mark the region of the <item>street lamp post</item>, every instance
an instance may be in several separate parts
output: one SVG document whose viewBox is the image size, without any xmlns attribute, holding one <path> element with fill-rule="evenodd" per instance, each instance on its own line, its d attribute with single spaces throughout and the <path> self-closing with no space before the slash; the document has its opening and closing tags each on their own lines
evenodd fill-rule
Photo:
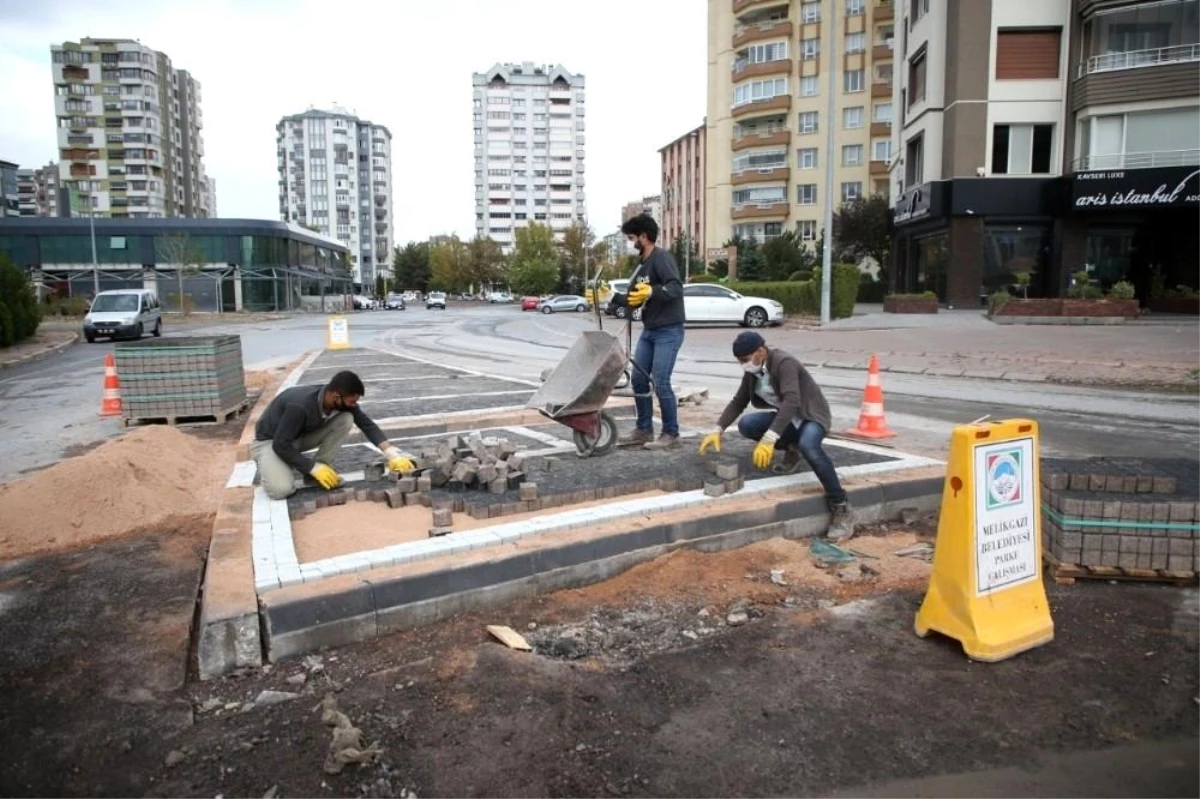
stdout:
<svg viewBox="0 0 1200 799">
<path fill-rule="evenodd" d="M 823 241 L 820 322 L 824 326 L 831 322 L 832 252 L 833 243 L 832 220 L 834 196 L 834 157 L 835 137 L 834 132 L 836 109 L 836 50 L 837 34 L 836 30 L 838 13 L 830 14 L 829 60 L 829 78 L 827 99 L 826 168 L 825 181 L 824 232 Z"/>
</svg>

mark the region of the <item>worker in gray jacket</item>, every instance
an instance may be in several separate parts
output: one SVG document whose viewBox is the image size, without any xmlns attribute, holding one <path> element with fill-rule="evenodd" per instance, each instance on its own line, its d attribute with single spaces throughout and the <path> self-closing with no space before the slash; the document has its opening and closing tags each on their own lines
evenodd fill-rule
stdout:
<svg viewBox="0 0 1200 799">
<path fill-rule="evenodd" d="M 832 517 L 826 537 L 832 540 L 846 540 L 854 534 L 854 520 L 846 492 L 842 487 L 835 468 L 821 444 L 831 425 L 831 413 L 825 397 L 809 373 L 795 357 L 781 350 L 770 349 L 761 335 L 752 331 L 740 333 L 733 343 L 733 353 L 745 371 L 739 389 L 718 420 L 716 428 L 702 439 L 699 452 L 702 456 L 710 447 L 720 452 L 722 432 L 737 419 L 740 435 L 759 442 L 753 453 L 753 464 L 760 469 L 771 468 L 776 451 L 784 451 L 783 462 L 772 469 L 779 474 L 789 474 L 797 470 L 802 460 L 807 462 L 824 489 Z M 763 411 L 742 415 L 744 411 L 751 404 Z"/>
<path fill-rule="evenodd" d="M 384 454 L 389 470 L 404 473 L 415 469 L 413 458 L 401 452 L 389 442 L 383 432 L 357 405 L 366 390 L 361 379 L 351 371 L 338 372 L 327 384 L 292 387 L 282 392 L 272 401 L 256 425 L 256 439 L 252 446 L 252 455 L 257 465 L 261 485 L 272 500 L 284 499 L 296 492 L 294 470 L 309 476 L 324 489 L 331 490 L 342 484 L 342 478 L 331 465 L 354 425 Z M 314 449 L 316 457 L 307 457 L 304 452 Z"/>
</svg>

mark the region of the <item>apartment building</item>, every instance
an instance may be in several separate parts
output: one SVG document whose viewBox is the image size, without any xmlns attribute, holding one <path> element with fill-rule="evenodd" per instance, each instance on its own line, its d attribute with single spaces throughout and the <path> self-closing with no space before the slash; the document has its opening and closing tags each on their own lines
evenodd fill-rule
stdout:
<svg viewBox="0 0 1200 799">
<path fill-rule="evenodd" d="M 661 221 L 663 214 L 663 200 L 661 195 L 652 195 L 622 205 L 621 217 L 622 223 L 635 216 L 642 214 L 647 214 L 660 224 L 660 243 L 667 241 L 661 234 Z"/>
<path fill-rule="evenodd" d="M 131 39 L 85 39 L 50 46 L 58 133 L 60 179 L 66 189 L 79 193 L 85 208 L 97 216 L 118 218 L 207 217 L 200 84 L 185 70 L 175 70 L 168 56 Z"/>
<path fill-rule="evenodd" d="M 535 221 L 550 226 L 558 239 L 572 224 L 586 220 L 585 170 L 586 116 L 584 75 L 571 73 L 561 65 L 545 66 L 525 62 L 496 64 L 486 71 L 473 74 L 473 117 L 475 172 L 476 234 L 492 237 L 507 254 L 515 244 L 515 230 Z"/>
<path fill-rule="evenodd" d="M 660 149 L 662 190 L 662 211 L 660 239 L 668 247 L 686 233 L 698 251 L 704 245 L 706 181 L 706 124 L 702 124 Z"/>
<path fill-rule="evenodd" d="M 216 182 L 214 178 L 208 177 L 206 183 L 207 206 L 209 217 L 214 218 L 218 217 L 218 213 L 216 195 Z"/>
<path fill-rule="evenodd" d="M 57 162 L 52 162 L 45 166 L 35 169 L 19 169 L 16 174 L 17 180 L 18 210 L 20 217 L 52 217 L 61 215 L 67 215 L 68 203 L 64 201 L 60 204 L 60 192 L 59 167 Z"/>
<path fill-rule="evenodd" d="M 18 175 L 19 165 L 13 162 L 4 161 L 0 160 L 0 217 L 7 216 L 19 216 Z"/>
<path fill-rule="evenodd" d="M 1075 272 L 1085 268 L 1103 288 L 1121 279 L 1132 281 L 1146 298 L 1155 266 L 1179 282 L 1195 283 L 1197 271 L 1196 212 L 1200 200 L 1200 46 L 1197 41 L 1197 0 L 1134 2 L 1115 0 L 907 0 L 899 5 L 897 60 L 902 64 L 893 99 L 899 117 L 893 144 L 898 154 L 892 172 L 895 231 L 892 278 L 897 291 L 933 291 L 948 304 L 973 308 L 995 290 L 1014 286 L 1018 274 L 1031 273 L 1030 296 L 1062 296 Z"/>
<path fill-rule="evenodd" d="M 349 249 L 353 281 L 358 290 L 374 291 L 377 276 L 391 276 L 393 244 L 393 192 L 390 130 L 386 127 L 357 117 L 346 109 L 336 108 L 328 111 L 311 108 L 300 114 L 284 117 L 276 127 L 280 219 L 303 226 L 341 242 Z"/>
<path fill-rule="evenodd" d="M 705 248 L 718 248 L 733 235 L 765 241 L 792 229 L 806 242 L 819 239 L 826 202 L 838 205 L 872 194 L 885 194 L 891 150 L 893 36 L 894 9 L 891 0 L 709 0 L 705 221 Z M 824 190 L 826 161 L 832 158 L 835 169 L 832 198 Z M 834 117 L 828 118 L 830 70 L 835 82 Z M 835 141 L 832 153 L 826 151 L 828 125 L 834 125 Z"/>
</svg>

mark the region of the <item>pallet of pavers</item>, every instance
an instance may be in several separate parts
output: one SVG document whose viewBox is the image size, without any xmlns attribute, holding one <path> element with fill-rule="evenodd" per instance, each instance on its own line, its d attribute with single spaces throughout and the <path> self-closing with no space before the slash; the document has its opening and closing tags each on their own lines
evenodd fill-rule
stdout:
<svg viewBox="0 0 1200 799">
<path fill-rule="evenodd" d="M 1042 459 L 1041 469 L 1043 549 L 1051 576 L 1059 583 L 1069 584 L 1078 578 L 1192 583 L 1200 572 L 1200 468 L 1195 462 L 1179 459 L 1096 458 L 1085 460 Z"/>
<path fill-rule="evenodd" d="M 121 385 L 123 420 L 126 426 L 139 422 L 164 422 L 172 424 L 212 422 L 221 423 L 245 410 L 247 399 L 240 336 L 216 336 L 158 339 L 118 344 L 115 349 L 116 368 Z"/>
</svg>

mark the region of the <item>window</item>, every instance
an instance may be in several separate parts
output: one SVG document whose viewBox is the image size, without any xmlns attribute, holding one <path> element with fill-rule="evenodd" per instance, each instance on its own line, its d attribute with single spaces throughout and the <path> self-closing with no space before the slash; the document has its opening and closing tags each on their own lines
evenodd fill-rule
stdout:
<svg viewBox="0 0 1200 799">
<path fill-rule="evenodd" d="M 909 64 L 908 87 L 908 107 L 910 108 L 914 105 L 925 100 L 926 94 L 926 51 L 923 46 L 910 60 Z"/>
<path fill-rule="evenodd" d="M 787 166 L 787 153 L 784 149 L 776 151 L 741 153 L 733 159 L 733 172 L 740 172 L 757 169 L 770 169 Z"/>
<path fill-rule="evenodd" d="M 910 28 L 916 24 L 919 20 L 929 12 L 930 4 L 929 0 L 910 0 L 910 11 L 909 15 L 910 23 Z"/>
<path fill-rule="evenodd" d="M 862 190 L 862 182 L 845 182 L 841 184 L 841 198 L 843 203 L 852 202 L 861 199 L 863 195 Z"/>
<path fill-rule="evenodd" d="M 994 125 L 993 130 L 992 165 L 990 170 L 994 174 L 1046 174 L 1050 172 L 1053 126 L 1048 124 L 1036 125 Z"/>
<path fill-rule="evenodd" d="M 847 16 L 852 16 L 863 15 L 865 12 L 865 0 L 846 0 L 846 12 Z"/>
<path fill-rule="evenodd" d="M 786 187 L 781 186 L 777 187 L 759 187 L 734 190 L 732 194 L 733 205 L 738 206 L 750 204 L 765 205 L 787 202 Z"/>
<path fill-rule="evenodd" d="M 821 15 L 821 2 L 803 2 L 801 12 L 802 21 L 807 23 L 820 21 Z"/>
<path fill-rule="evenodd" d="M 797 184 L 797 203 L 800 205 L 815 205 L 817 201 L 817 184 Z"/>
<path fill-rule="evenodd" d="M 848 33 L 845 37 L 845 53 L 849 54 L 866 52 L 866 42 L 865 33 L 859 32 L 857 33 Z"/>
<path fill-rule="evenodd" d="M 810 97 L 817 96 L 819 91 L 819 76 L 803 76 L 800 80 L 800 95 L 803 97 Z"/>
<path fill-rule="evenodd" d="M 997 32 L 995 78 L 1002 80 L 1058 79 L 1062 29 L 1018 30 L 1001 30 Z"/>
<path fill-rule="evenodd" d="M 892 123 L 892 102 L 881 102 L 874 104 L 873 109 L 872 121 L 880 123 Z"/>
<path fill-rule="evenodd" d="M 873 141 L 872 146 L 872 160 L 882 162 L 890 162 L 891 144 L 890 139 L 881 139 Z"/>
<path fill-rule="evenodd" d="M 735 87 L 735 96 L 734 107 L 740 106 L 749 103 L 769 100 L 776 96 L 787 94 L 787 78 L 781 78 L 770 79 L 742 84 Z"/>
<path fill-rule="evenodd" d="M 862 92 L 864 89 L 864 70 L 848 70 L 843 73 L 843 92 L 850 93 Z"/>
<path fill-rule="evenodd" d="M 799 114 L 799 129 L 802 134 L 816 133 L 818 129 L 819 113 L 814 111 L 809 112 L 804 112 Z"/>
<path fill-rule="evenodd" d="M 1078 153 L 1083 157 L 1076 163 L 1078 169 L 1106 169 L 1139 168 L 1188 163 L 1200 147 L 1200 109 L 1193 105 L 1188 107 L 1093 117 L 1080 120 Z"/>
<path fill-rule="evenodd" d="M 798 220 L 796 224 L 796 233 L 800 240 L 808 242 L 817 240 L 817 222 L 814 220 Z"/>
<path fill-rule="evenodd" d="M 844 129 L 857 129 L 863 127 L 863 107 L 859 106 L 849 107 L 843 109 L 843 125 Z"/>
<path fill-rule="evenodd" d="M 818 150 L 815 148 L 805 148 L 797 151 L 797 169 L 816 169 L 818 165 Z"/>
<path fill-rule="evenodd" d="M 905 187 L 911 187 L 923 183 L 923 134 L 919 134 L 907 142 L 905 154 Z"/>
<path fill-rule="evenodd" d="M 801 40 L 802 54 L 803 60 L 813 60 L 819 58 L 820 50 L 820 38 L 810 38 Z"/>
<path fill-rule="evenodd" d="M 862 165 L 863 147 L 860 143 L 853 145 L 846 145 L 842 147 L 842 166 L 858 166 Z"/>
<path fill-rule="evenodd" d="M 745 57 L 745 63 L 754 64 L 788 59 L 788 50 L 786 41 L 772 43 L 751 45 L 747 49 L 747 53 Z"/>
<path fill-rule="evenodd" d="M 1084 24 L 1083 47 L 1085 60 L 1081 67 L 1086 73 L 1139 67 L 1144 65 L 1196 60 L 1195 47 L 1198 41 L 1197 18 L 1200 13 L 1200 4 L 1193 0 L 1169 2 L 1122 4 L 1126 7 L 1097 13 Z"/>
</svg>

